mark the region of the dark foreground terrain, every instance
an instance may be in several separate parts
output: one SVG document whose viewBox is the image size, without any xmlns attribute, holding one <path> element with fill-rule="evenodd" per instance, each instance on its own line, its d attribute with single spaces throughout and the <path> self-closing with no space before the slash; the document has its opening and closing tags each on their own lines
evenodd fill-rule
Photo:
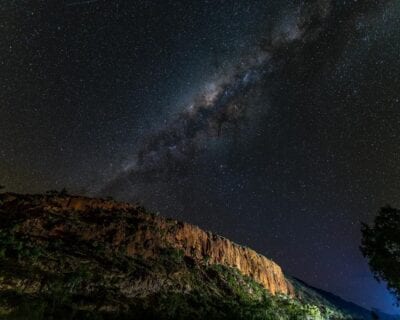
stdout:
<svg viewBox="0 0 400 320">
<path fill-rule="evenodd" d="M 4 193 L 0 197 L 0 319 L 261 319 L 372 319 L 371 312 L 328 293 L 311 287 L 299 280 L 285 276 L 278 265 L 248 248 L 240 246 L 226 239 L 185 223 L 159 217 L 138 206 L 107 200 L 65 195 L 57 193 L 42 195 L 23 195 Z M 396 319 L 388 315 L 377 314 L 380 319 Z"/>
</svg>

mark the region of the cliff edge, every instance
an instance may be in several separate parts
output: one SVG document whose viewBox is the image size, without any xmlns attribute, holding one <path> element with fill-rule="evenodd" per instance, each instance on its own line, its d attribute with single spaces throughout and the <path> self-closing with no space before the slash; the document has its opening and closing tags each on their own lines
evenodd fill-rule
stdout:
<svg viewBox="0 0 400 320">
<path fill-rule="evenodd" d="M 238 269 L 243 274 L 252 278 L 273 294 L 294 295 L 293 287 L 285 277 L 280 266 L 251 249 L 239 245 L 225 238 L 210 232 L 206 232 L 198 227 L 186 223 L 164 218 L 147 213 L 141 207 L 126 203 L 121 203 L 111 200 L 90 198 L 78 196 L 65 196 L 19 195 L 7 193 L 0 196 L 3 209 L 11 208 L 15 211 L 27 213 L 22 224 L 15 231 L 29 237 L 59 240 L 67 237 L 79 241 L 101 242 L 110 238 L 112 250 L 123 251 L 128 256 L 156 257 L 163 248 L 172 247 L 183 251 L 183 255 L 192 259 L 197 263 L 217 264 Z M 48 217 L 53 215 L 57 216 L 82 217 L 86 219 L 94 218 L 96 212 L 101 211 L 102 223 L 79 224 L 67 223 L 63 220 L 49 224 Z"/>
<path fill-rule="evenodd" d="M 305 319 L 309 320 L 336 319 L 368 319 L 369 310 L 337 308 L 335 300 L 328 299 L 318 291 L 294 279 L 286 277 L 277 264 L 251 249 L 239 245 L 225 238 L 186 223 L 158 216 L 137 205 L 117 202 L 110 199 L 96 199 L 53 192 L 45 195 L 23 195 L 12 193 L 0 193 L 0 319 L 228 319 L 253 319 L 264 320 Z"/>
</svg>

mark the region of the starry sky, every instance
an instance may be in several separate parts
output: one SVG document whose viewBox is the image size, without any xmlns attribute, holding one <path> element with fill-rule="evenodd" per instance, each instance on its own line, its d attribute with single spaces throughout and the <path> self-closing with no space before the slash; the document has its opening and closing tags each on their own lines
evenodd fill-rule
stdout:
<svg viewBox="0 0 400 320">
<path fill-rule="evenodd" d="M 256 250 L 277 262 L 288 273 L 366 307 L 376 307 L 388 312 L 398 312 L 384 285 L 375 281 L 358 249 L 360 241 L 360 221 L 371 222 L 379 207 L 388 204 L 400 207 L 400 111 L 400 6 L 396 1 L 358 0 L 248 0 L 149 1 L 64 0 L 56 2 L 22 1 L 2 1 L 0 8 L 0 183 L 15 192 L 42 192 L 65 187 L 71 192 L 93 195 L 111 195 L 117 199 L 138 202 L 161 214 L 196 224 Z"/>
</svg>

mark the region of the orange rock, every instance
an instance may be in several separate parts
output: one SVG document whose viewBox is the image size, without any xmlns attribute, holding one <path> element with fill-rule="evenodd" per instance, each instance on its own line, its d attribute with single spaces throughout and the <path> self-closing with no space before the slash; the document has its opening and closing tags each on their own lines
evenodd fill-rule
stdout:
<svg viewBox="0 0 400 320">
<path fill-rule="evenodd" d="M 114 201 L 76 196 L 63 196 L 59 195 L 47 196 L 40 196 L 8 194 L 0 194 L 0 198 L 3 202 L 3 206 L 21 206 L 23 211 L 36 210 L 40 216 L 27 217 L 20 227 L 19 232 L 29 235 L 45 238 L 60 238 L 67 232 L 69 236 L 84 241 L 99 241 L 108 242 L 115 249 L 122 248 L 127 256 L 141 255 L 146 258 L 151 257 L 156 258 L 162 249 L 172 247 L 181 251 L 198 263 L 219 264 L 230 267 L 236 268 L 243 274 L 252 278 L 263 286 L 273 294 L 282 294 L 294 296 L 294 288 L 286 278 L 280 266 L 251 249 L 239 245 L 223 237 L 205 231 L 193 225 L 147 214 L 134 205 L 126 203 L 119 203 Z M 45 213 L 72 216 L 70 215 L 84 216 L 88 213 L 95 215 L 99 209 L 108 215 L 112 223 L 104 224 L 97 223 L 96 219 L 86 224 L 79 224 L 69 223 L 67 227 L 61 223 L 48 227 L 46 223 L 50 216 Z M 129 226 L 127 216 L 133 221 L 138 221 L 136 226 Z"/>
</svg>

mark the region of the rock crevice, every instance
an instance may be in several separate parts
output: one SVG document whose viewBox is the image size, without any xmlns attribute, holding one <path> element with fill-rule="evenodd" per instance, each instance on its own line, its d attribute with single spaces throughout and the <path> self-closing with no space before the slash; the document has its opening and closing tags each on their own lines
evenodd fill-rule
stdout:
<svg viewBox="0 0 400 320">
<path fill-rule="evenodd" d="M 66 237 L 80 241 L 99 242 L 107 242 L 114 250 L 123 251 L 128 256 L 140 255 L 146 257 L 158 258 L 163 249 L 171 248 L 201 264 L 218 264 L 238 269 L 241 273 L 252 278 L 273 294 L 281 294 L 294 296 L 294 288 L 286 278 L 280 266 L 251 249 L 237 244 L 221 236 L 203 230 L 193 225 L 164 218 L 145 212 L 143 208 L 127 203 L 121 203 L 111 200 L 59 195 L 40 196 L 30 195 L 1 194 L 0 199 L 3 208 L 10 206 L 15 210 L 28 213 L 19 231 L 24 234 L 42 238 L 56 239 Z M 60 223 L 49 223 L 49 216 L 68 216 L 66 220 L 60 219 Z M 84 218 L 85 224 L 74 224 L 69 218 L 74 215 Z"/>
</svg>

